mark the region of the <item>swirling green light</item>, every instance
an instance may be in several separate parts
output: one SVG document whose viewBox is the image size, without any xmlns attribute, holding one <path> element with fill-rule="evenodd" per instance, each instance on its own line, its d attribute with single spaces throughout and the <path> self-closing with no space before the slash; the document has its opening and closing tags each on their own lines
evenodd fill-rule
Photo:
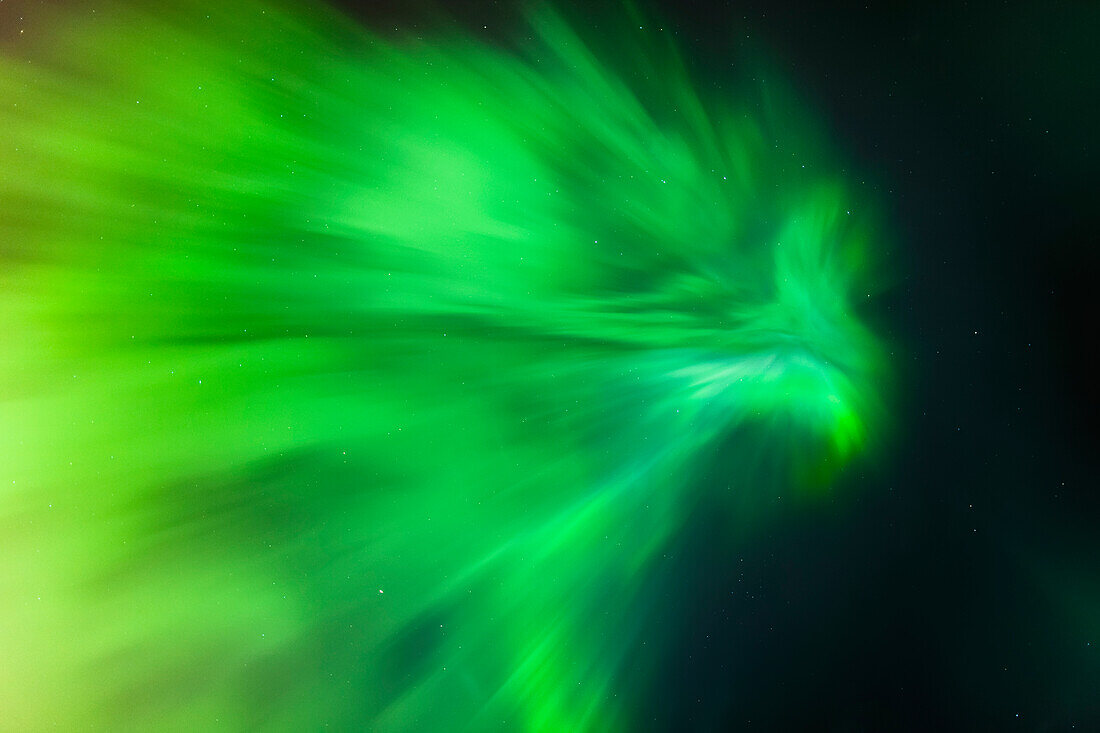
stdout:
<svg viewBox="0 0 1100 733">
<path fill-rule="evenodd" d="M 858 316 L 874 249 L 868 215 L 855 211 L 797 105 L 748 85 L 738 96 L 697 93 L 666 34 L 630 21 L 586 41 L 549 9 L 531 13 L 532 40 L 507 51 L 456 33 L 425 41 L 376 37 L 332 11 L 238 1 L 223 8 L 175 1 L 166 7 L 55 11 L 40 35 L 0 55 L 0 323 L 0 472 L 0 533 L 6 557 L 0 575 L 0 692 L 7 722 L 17 728 L 218 729 L 626 730 L 634 726 L 632 700 L 660 681 L 662 601 L 677 585 L 665 557 L 713 484 L 742 523 L 775 487 L 823 483 L 883 429 L 883 353 Z M 762 455 L 780 456 L 781 473 L 761 468 Z"/>
</svg>

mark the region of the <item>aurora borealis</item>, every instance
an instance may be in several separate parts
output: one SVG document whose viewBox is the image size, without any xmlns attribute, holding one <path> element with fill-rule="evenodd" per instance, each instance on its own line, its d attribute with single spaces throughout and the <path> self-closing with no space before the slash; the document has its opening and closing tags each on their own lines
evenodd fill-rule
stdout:
<svg viewBox="0 0 1100 733">
<path fill-rule="evenodd" d="M 762 44 L 730 57 L 716 85 L 659 15 L 615 3 L 608 12 L 523 3 L 518 26 L 491 34 L 453 22 L 393 26 L 319 3 L 170 1 L 35 5 L 28 32 L 0 44 L 0 548 L 1 730 L 416 730 L 626 731 L 662 728 L 648 703 L 679 683 L 681 636 L 725 571 L 734 577 L 782 519 L 848 511 L 890 469 L 907 375 L 878 298 L 900 280 L 891 207 L 836 142 L 825 116 Z M 753 608 L 760 591 L 720 590 L 734 608 Z M 722 729 L 719 711 L 672 729 Z M 748 680 L 758 665 L 735 655 L 728 664 Z"/>
</svg>

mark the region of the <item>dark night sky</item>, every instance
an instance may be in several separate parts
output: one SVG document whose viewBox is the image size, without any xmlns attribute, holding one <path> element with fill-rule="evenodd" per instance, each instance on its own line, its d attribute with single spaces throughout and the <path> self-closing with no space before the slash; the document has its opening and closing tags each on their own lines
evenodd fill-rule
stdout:
<svg viewBox="0 0 1100 733">
<path fill-rule="evenodd" d="M 1068 730 L 1100 728 L 1100 657 L 1095 647 L 1100 595 L 1096 438 L 1097 397 L 1090 290 L 1097 281 L 1095 162 L 1099 58 L 1090 32 L 1100 28 L 1100 6 L 1001 3 L 950 8 L 861 3 L 809 10 L 738 2 L 738 11 L 697 8 L 685 24 L 707 49 L 720 49 L 721 24 L 707 20 L 728 12 L 772 44 L 800 89 L 826 112 L 843 146 L 885 186 L 897 234 L 900 281 L 886 300 L 906 384 L 899 419 L 903 429 L 887 476 L 866 480 L 856 513 L 823 528 L 818 521 L 779 529 L 758 581 L 772 601 L 757 613 L 772 620 L 778 643 L 733 628 L 722 631 L 725 646 L 713 659 L 749 647 L 764 671 L 750 679 L 714 683 L 712 694 L 750 689 L 747 699 L 726 701 L 715 727 L 751 719 L 767 726 L 873 731 L 885 728 Z"/>
<path fill-rule="evenodd" d="M 1100 501 L 1097 494 L 1097 394 L 1090 290 L 1098 280 L 1095 144 L 1098 130 L 1100 6 L 1039 3 L 936 4 L 852 3 L 804 7 L 741 2 L 685 8 L 683 35 L 714 54 L 721 53 L 727 18 L 773 47 L 799 89 L 824 111 L 854 161 L 883 185 L 900 246 L 893 252 L 901 277 L 886 302 L 904 382 L 898 445 L 885 475 L 865 478 L 855 512 L 823 525 L 819 516 L 778 528 L 753 580 L 768 598 L 746 626 L 709 619 L 716 637 L 676 709 L 690 716 L 692 692 L 724 658 L 750 654 L 755 673 L 709 680 L 712 709 L 702 726 L 853 730 L 911 729 L 1100 730 L 1100 651 L 1093 635 L 1100 627 Z M 775 629 L 762 641 L 759 618 Z"/>
<path fill-rule="evenodd" d="M 1098 272 L 1095 145 L 1100 121 L 1099 5 L 1092 3 L 835 3 L 816 5 L 745 1 L 664 3 L 657 11 L 675 32 L 700 83 L 718 86 L 744 49 L 765 50 L 829 125 L 835 142 L 875 187 L 896 237 L 889 254 L 898 279 L 880 299 L 882 323 L 892 341 L 901 381 L 896 445 L 884 467 L 858 476 L 833 511 L 783 516 L 737 558 L 708 554 L 709 539 L 724 532 L 719 522 L 690 538 L 696 596 L 684 610 L 682 641 L 650 710 L 655 729 L 990 730 L 1100 730 L 1100 627 L 1100 500 L 1097 493 L 1097 386 L 1092 299 Z M 505 37 L 517 25 L 515 3 L 449 3 L 459 24 L 493 26 Z M 369 16 L 417 22 L 373 3 Z"/>
</svg>

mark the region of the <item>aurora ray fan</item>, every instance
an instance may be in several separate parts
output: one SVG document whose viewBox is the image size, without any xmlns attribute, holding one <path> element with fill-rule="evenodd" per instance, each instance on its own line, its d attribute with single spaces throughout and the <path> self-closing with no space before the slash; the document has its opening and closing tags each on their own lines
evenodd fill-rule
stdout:
<svg viewBox="0 0 1100 733">
<path fill-rule="evenodd" d="M 762 61 L 723 86 L 694 79 L 670 34 L 626 6 L 597 28 L 536 3 L 511 39 L 489 38 L 450 25 L 422 35 L 364 26 L 329 7 L 247 1 L 54 5 L 32 33 L 0 45 L 0 596 L 0 705 L 6 726 L 21 730 L 638 730 L 637 702 L 659 688 L 675 625 L 690 597 L 680 550 L 701 515 L 723 517 L 730 549 L 764 522 L 775 494 L 812 498 L 827 492 L 847 463 L 872 451 L 885 427 L 886 351 L 860 315 L 882 268 L 876 221 L 807 111 Z"/>
</svg>

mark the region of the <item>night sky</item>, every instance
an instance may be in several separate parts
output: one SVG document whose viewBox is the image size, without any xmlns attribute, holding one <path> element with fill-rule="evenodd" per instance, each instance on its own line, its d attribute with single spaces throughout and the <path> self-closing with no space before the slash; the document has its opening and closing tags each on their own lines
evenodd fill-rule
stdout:
<svg viewBox="0 0 1100 733">
<path fill-rule="evenodd" d="M 1100 727 L 1100 665 L 1094 637 L 1100 622 L 1096 369 L 1090 289 L 1098 274 L 1095 146 L 1100 130 L 1100 58 L 1091 37 L 1100 24 L 1100 8 L 1090 3 L 967 3 L 950 9 L 927 4 L 855 3 L 784 10 L 756 2 L 692 13 L 683 30 L 718 49 L 721 24 L 706 19 L 727 16 L 772 43 L 799 85 L 824 110 L 846 149 L 883 187 L 897 233 L 901 279 L 887 296 L 886 313 L 906 385 L 896 451 L 883 475 L 860 477 L 852 515 L 841 511 L 827 524 L 794 520 L 775 528 L 772 544 L 753 559 L 762 604 L 725 622 L 719 614 L 704 615 L 717 643 L 694 640 L 709 669 L 747 649 L 763 674 L 724 679 L 705 690 L 730 728 L 750 719 L 775 728 L 878 730 L 891 728 L 1064 730 Z M 675 710 L 688 714 L 696 693 L 688 687 Z M 752 691 L 745 701 L 732 691 L 743 685 Z"/>
<path fill-rule="evenodd" d="M 677 714 L 736 730 L 749 720 L 771 729 L 883 730 L 887 729 L 1088 730 L 1100 726 L 1100 662 L 1094 637 L 1100 627 L 1096 367 L 1091 289 L 1098 274 L 1095 146 L 1100 132 L 1100 57 L 1092 37 L 1100 24 L 1100 8 L 1090 3 L 968 3 L 948 8 L 931 4 L 847 3 L 785 8 L 750 2 L 687 10 L 681 33 L 720 53 L 726 27 L 744 28 L 776 49 L 798 86 L 825 111 L 839 140 L 886 191 L 899 245 L 892 252 L 904 274 L 887 296 L 886 316 L 906 385 L 895 452 L 882 474 L 861 476 L 852 509 L 840 509 L 822 525 L 820 516 L 780 522 L 751 559 L 759 604 L 727 613 L 720 592 L 711 593 L 686 647 L 704 663 L 683 662 L 686 681 L 665 721 L 671 729 Z M 756 663 L 749 675 L 724 671 L 745 654 Z M 713 569 L 728 585 L 739 568 Z"/>
<path fill-rule="evenodd" d="M 775 48 L 802 89 L 826 110 L 834 131 L 858 163 L 884 186 L 899 244 L 891 253 L 904 273 L 887 298 L 886 312 L 905 386 L 899 439 L 885 471 L 859 478 L 855 506 L 830 518 L 781 523 L 752 559 L 759 606 L 723 617 L 716 592 L 700 626 L 714 633 L 714 643 L 691 635 L 693 652 L 708 661 L 694 673 L 729 728 L 750 720 L 779 729 L 880 730 L 1091 730 L 1100 724 L 1100 664 L 1095 637 L 1100 621 L 1096 366 L 1090 288 L 1098 274 L 1096 189 L 1100 62 L 1092 36 L 1100 25 L 1096 3 L 964 3 L 949 9 L 921 3 L 832 3 L 827 7 L 778 9 L 758 2 L 692 12 L 682 31 L 717 49 L 721 16 L 750 29 Z M 708 672 L 747 650 L 760 672 L 737 677 Z M 691 714 L 696 693 L 689 685 L 675 703 L 677 714 Z"/>
<path fill-rule="evenodd" d="M 1 730 L 642 730 L 669 731 L 1100 730 L 1100 409 L 1094 297 L 1100 274 L 1096 147 L 1100 134 L 1100 4 L 1043 2 L 895 3 L 643 2 L 632 19 L 619 3 L 558 2 L 551 17 L 520 1 L 246 3 L 206 13 L 203 3 L 0 2 L 0 165 L 0 473 L 0 549 L 10 557 L 0 579 Z"/>
</svg>

